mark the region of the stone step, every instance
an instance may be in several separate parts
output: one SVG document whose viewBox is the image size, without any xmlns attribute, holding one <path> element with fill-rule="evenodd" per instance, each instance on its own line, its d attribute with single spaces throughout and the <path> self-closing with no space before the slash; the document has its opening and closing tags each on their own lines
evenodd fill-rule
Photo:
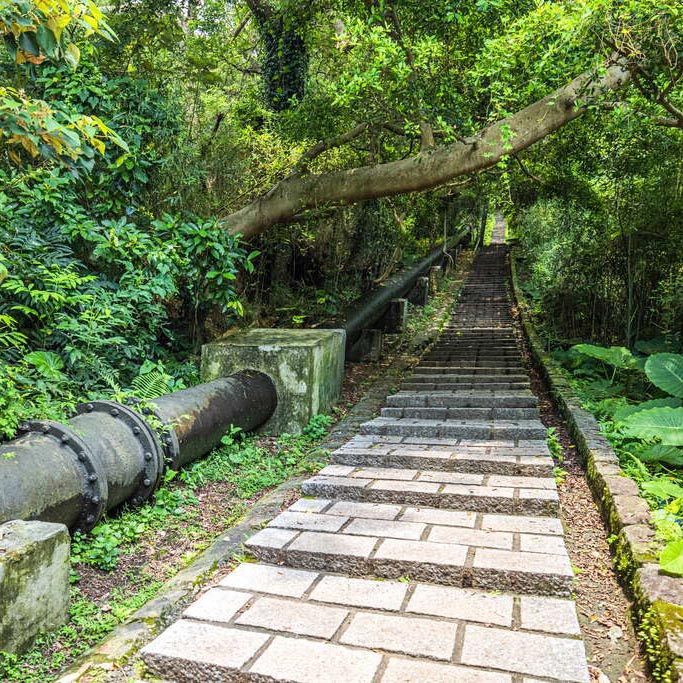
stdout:
<svg viewBox="0 0 683 683">
<path fill-rule="evenodd" d="M 397 419 L 380 417 L 362 424 L 360 428 L 361 434 L 383 434 L 420 437 L 435 437 L 478 439 L 543 439 L 547 434 L 547 428 L 538 420 L 504 420 L 488 421 L 460 420 L 422 420 L 407 418 Z"/>
<path fill-rule="evenodd" d="M 528 378 L 528 375 L 523 367 L 517 366 L 500 368 L 481 366 L 471 367 L 456 365 L 445 365 L 440 361 L 428 361 L 421 363 L 415 367 L 415 373 L 421 375 L 430 375 L 435 374 L 439 375 L 494 376 L 520 376 Z"/>
<path fill-rule="evenodd" d="M 558 498 L 553 479 L 548 477 L 519 477 L 430 470 L 426 471 L 370 467 L 355 468 L 351 466 L 331 465 L 326 471 L 351 470 L 352 474 L 345 476 L 319 473 L 302 484 L 302 492 L 308 496 L 376 503 L 391 503 L 492 513 L 549 516 L 556 515 L 558 510 Z M 407 480 L 400 477 L 415 477 Z"/>
<path fill-rule="evenodd" d="M 414 383 L 435 383 L 439 382 L 456 383 L 460 382 L 467 383 L 475 382 L 480 384 L 508 382 L 510 383 L 529 382 L 529 375 L 525 373 L 514 375 L 502 375 L 496 374 L 492 375 L 478 374 L 462 374 L 450 373 L 446 368 L 444 372 L 438 372 L 439 368 L 434 372 L 430 372 L 431 368 L 425 368 L 423 373 L 421 368 L 412 375 L 407 378 L 407 381 Z"/>
<path fill-rule="evenodd" d="M 492 383 L 483 384 L 479 382 L 451 382 L 425 383 L 406 381 L 400 387 L 401 391 L 422 391 L 427 392 L 442 391 L 440 392 L 478 390 L 483 386 L 494 391 L 508 392 L 520 390 L 528 390 L 530 386 L 529 381 L 523 382 L 508 382 Z"/>
<path fill-rule="evenodd" d="M 520 365 L 521 356 L 517 353 L 513 353 L 506 355 L 497 355 L 493 356 L 485 354 L 448 352 L 444 353 L 434 352 L 424 355 L 422 361 L 445 361 L 449 363 L 453 363 L 459 361 L 475 361 L 480 365 L 487 365 L 490 363 L 502 363 Z"/>
<path fill-rule="evenodd" d="M 466 545 L 476 547 L 566 556 L 562 526 L 557 518 L 499 515 L 487 515 L 470 511 L 460 511 L 408 506 L 316 499 L 301 499 L 268 523 L 267 528 L 273 528 L 361 536 L 429 541 L 435 543 Z"/>
<path fill-rule="evenodd" d="M 499 360 L 479 359 L 463 359 L 459 358 L 431 359 L 424 357 L 420 362 L 419 367 L 429 367 L 449 365 L 465 368 L 477 368 L 508 369 L 515 370 L 527 373 L 527 369 L 520 364 L 520 358 L 511 358 L 503 361 Z"/>
<path fill-rule="evenodd" d="M 420 381 L 424 377 L 424 381 L 432 382 L 436 379 L 446 378 L 450 383 L 450 381 L 462 379 L 468 382 L 518 382 L 524 382 L 529 379 L 529 375 L 523 370 L 519 370 L 515 373 L 511 372 L 509 368 L 495 368 L 489 373 L 486 372 L 486 368 L 478 368 L 474 370 L 467 368 L 450 367 L 446 365 L 428 366 L 424 367 L 419 365 L 415 368 L 415 372 L 408 379 L 413 382 Z"/>
<path fill-rule="evenodd" d="M 552 477 L 554 464 L 548 452 L 518 447 L 508 447 L 492 448 L 488 447 L 448 446 L 412 444 L 380 444 L 357 443 L 352 441 L 331 454 L 331 463 L 359 467 L 400 468 L 420 470 L 436 470 L 448 472 L 454 472 L 536 477 Z"/>
<path fill-rule="evenodd" d="M 466 683 L 512 683 L 514 676 L 529 682 L 540 677 L 571 683 L 585 683 L 589 680 L 574 602 L 563 598 L 487 592 L 479 589 L 437 586 L 413 581 L 379 581 L 259 563 L 242 563 L 186 610 L 182 618 L 143 649 L 141 656 L 150 673 L 169 681 L 284 681 L 345 683 L 455 681 Z"/>
<path fill-rule="evenodd" d="M 334 533 L 269 527 L 259 532 L 245 543 L 247 549 L 258 559 L 265 562 L 310 570 L 341 572 L 353 576 L 372 576 L 397 579 L 402 577 L 450 586 L 463 586 L 537 595 L 570 597 L 573 574 L 568 555 L 512 550 L 504 550 L 467 544 L 391 538 L 386 536 Z"/>
<path fill-rule="evenodd" d="M 529 390 L 520 390 L 512 392 L 479 389 L 477 390 L 449 391 L 435 391 L 431 392 L 419 391 L 403 391 L 387 397 L 386 405 L 390 407 L 489 407 L 495 408 L 504 407 L 537 407 L 537 400 L 534 394 Z"/>
<path fill-rule="evenodd" d="M 507 448 L 513 448 L 524 449 L 526 454 L 541 455 L 550 455 L 546 440 L 536 439 L 531 440 L 523 439 L 516 440 L 510 439 L 477 439 L 429 437 L 407 437 L 392 435 L 356 434 L 346 443 L 355 446 L 363 444 L 363 447 L 371 447 L 383 445 L 402 446 L 408 446 L 412 448 L 429 448 L 436 446 L 447 448 L 459 447 L 466 448 L 481 448 L 493 450 Z"/>
<path fill-rule="evenodd" d="M 444 346 L 451 345 L 460 348 L 495 349 L 520 349 L 515 339 L 506 340 L 493 340 L 489 338 L 482 338 L 478 339 L 466 338 L 456 335 L 443 334 L 437 342 L 437 346 Z"/>
<path fill-rule="evenodd" d="M 390 418 L 411 418 L 421 420 L 474 420 L 478 421 L 495 420 L 516 420 L 539 419 L 540 415 L 537 408 L 499 408 L 491 407 L 467 408 L 407 407 L 403 408 L 393 407 L 388 407 L 381 410 L 380 416 Z"/>
</svg>

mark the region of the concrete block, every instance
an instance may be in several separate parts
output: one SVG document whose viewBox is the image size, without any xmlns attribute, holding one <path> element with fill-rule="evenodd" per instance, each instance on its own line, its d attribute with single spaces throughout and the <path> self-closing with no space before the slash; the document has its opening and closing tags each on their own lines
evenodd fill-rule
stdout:
<svg viewBox="0 0 683 683">
<path fill-rule="evenodd" d="M 255 329 L 206 345 L 202 349 L 201 377 L 203 381 L 209 381 L 246 369 L 254 369 L 269 375 L 276 385 L 278 402 L 275 413 L 261 430 L 267 433 L 300 433 L 313 415 L 328 411 L 339 396 L 344 373 L 345 332 L 341 330 Z"/>
<path fill-rule="evenodd" d="M 416 280 L 415 284 L 408 294 L 407 297 L 410 303 L 417 306 L 425 306 L 429 299 L 429 290 L 430 286 L 428 277 L 421 277 Z"/>
<path fill-rule="evenodd" d="M 70 539 L 66 525 L 52 523 L 14 520 L 0 526 L 0 651 L 16 654 L 26 650 L 38 634 L 52 630 L 64 624 L 68 617 L 69 595 L 69 563 Z"/>
<path fill-rule="evenodd" d="M 384 347 L 384 332 L 380 329 L 365 329 L 361 333 L 359 338 L 346 353 L 346 359 L 351 362 L 377 362 L 382 358 Z"/>
<path fill-rule="evenodd" d="M 443 271 L 441 266 L 433 266 L 429 272 L 429 286 L 430 294 L 436 294 L 438 291 L 440 282 L 443 276 Z"/>
<path fill-rule="evenodd" d="M 404 298 L 395 298 L 390 301 L 388 308 L 379 322 L 379 327 L 384 331 L 388 333 L 399 333 L 403 332 L 407 325 L 408 309 L 408 300 Z"/>
</svg>

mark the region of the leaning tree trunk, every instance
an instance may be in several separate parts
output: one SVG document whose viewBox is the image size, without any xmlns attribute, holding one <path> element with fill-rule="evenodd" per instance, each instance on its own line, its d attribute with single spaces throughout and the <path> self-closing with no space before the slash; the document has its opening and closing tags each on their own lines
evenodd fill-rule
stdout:
<svg viewBox="0 0 683 683">
<path fill-rule="evenodd" d="M 253 237 L 273 225 L 290 221 L 303 211 L 324 206 L 345 205 L 368 199 L 426 190 L 440 186 L 456 177 L 480 171 L 495 165 L 504 157 L 521 151 L 585 113 L 587 104 L 605 91 L 617 89 L 629 80 L 629 71 L 621 63 L 613 63 L 600 73 L 585 73 L 566 85 L 509 117 L 484 128 L 475 137 L 449 145 L 425 150 L 410 158 L 377 165 L 320 174 L 301 176 L 293 175 L 281 181 L 266 194 L 221 221 L 231 233 L 240 233 L 246 238 Z"/>
</svg>

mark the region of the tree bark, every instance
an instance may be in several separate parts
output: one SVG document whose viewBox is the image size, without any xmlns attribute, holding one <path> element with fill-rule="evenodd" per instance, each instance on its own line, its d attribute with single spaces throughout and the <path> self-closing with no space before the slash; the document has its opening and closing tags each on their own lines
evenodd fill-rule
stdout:
<svg viewBox="0 0 683 683">
<path fill-rule="evenodd" d="M 620 63 L 612 63 L 601 74 L 585 73 L 566 85 L 509 117 L 482 129 L 475 137 L 445 146 L 425 150 L 409 158 L 382 164 L 301 177 L 289 177 L 278 183 L 266 194 L 220 221 L 232 233 L 239 233 L 248 239 L 276 224 L 286 223 L 303 211 L 324 206 L 345 205 L 364 200 L 431 189 L 444 184 L 456 177 L 481 171 L 495 165 L 504 157 L 521 151 L 585 113 L 587 105 L 605 91 L 617 89 L 630 79 L 629 71 Z"/>
</svg>

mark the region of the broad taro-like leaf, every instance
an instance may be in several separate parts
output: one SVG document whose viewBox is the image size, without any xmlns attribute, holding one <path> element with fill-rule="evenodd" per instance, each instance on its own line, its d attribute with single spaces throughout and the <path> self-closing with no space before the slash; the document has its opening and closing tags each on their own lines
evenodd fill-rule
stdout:
<svg viewBox="0 0 683 683">
<path fill-rule="evenodd" d="M 615 422 L 620 423 L 630 416 L 643 410 L 663 407 L 678 408 L 683 404 L 679 398 L 671 397 L 670 398 L 656 399 L 647 401 L 633 405 L 625 405 L 615 409 L 613 417 Z"/>
<path fill-rule="evenodd" d="M 617 347 L 613 346 L 608 348 L 589 344 L 579 344 L 571 348 L 585 355 L 599 360 L 616 368 L 623 369 L 632 367 L 634 362 L 634 358 L 631 352 L 625 347 Z"/>
<path fill-rule="evenodd" d="M 683 397 L 683 355 L 679 354 L 665 353 L 659 353 L 649 357 L 645 366 L 645 372 L 652 383 L 659 388 L 674 396 Z"/>
<path fill-rule="evenodd" d="M 640 411 L 624 419 L 621 425 L 623 432 L 630 436 L 646 440 L 659 440 L 663 445 L 683 446 L 683 408 L 660 407 Z"/>
<path fill-rule="evenodd" d="M 653 495 L 664 500 L 672 498 L 683 498 L 683 488 L 669 479 L 661 478 L 646 482 L 641 485 L 644 490 Z"/>
<path fill-rule="evenodd" d="M 635 453 L 639 460 L 649 463 L 662 463 L 678 467 L 683 466 L 683 450 L 675 447 L 661 444 L 651 446 L 647 446 L 639 450 Z"/>
<path fill-rule="evenodd" d="M 669 574 L 679 576 L 683 575 L 683 540 L 669 542 L 660 554 L 660 566 L 663 571 Z"/>
</svg>

